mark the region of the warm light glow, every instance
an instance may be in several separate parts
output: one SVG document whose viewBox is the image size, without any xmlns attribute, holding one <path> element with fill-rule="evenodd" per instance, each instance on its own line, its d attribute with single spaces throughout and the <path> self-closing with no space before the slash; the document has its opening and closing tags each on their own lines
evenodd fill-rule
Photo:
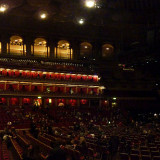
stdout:
<svg viewBox="0 0 160 160">
<path fill-rule="evenodd" d="M 39 96 L 38 95 L 38 99 L 41 99 L 43 97 Z"/>
<path fill-rule="evenodd" d="M 85 3 L 86 7 L 91 8 L 95 6 L 95 0 L 86 0 Z"/>
<path fill-rule="evenodd" d="M 89 48 L 86 46 L 84 46 L 84 48 Z"/>
<path fill-rule="evenodd" d="M 116 100 L 118 98 L 114 97 L 113 96 L 113 100 Z"/>
<path fill-rule="evenodd" d="M 51 104 L 52 103 L 52 99 L 49 99 L 49 103 Z"/>
<path fill-rule="evenodd" d="M 79 22 L 79 24 L 84 24 L 84 19 L 81 19 L 77 22 Z"/>
<path fill-rule="evenodd" d="M 5 6 L 4 4 L 0 6 L 0 12 L 5 12 L 7 9 L 8 8 L 6 4 Z"/>
<path fill-rule="evenodd" d="M 48 16 L 44 13 L 42 13 L 40 16 L 41 19 L 44 19 Z"/>
<path fill-rule="evenodd" d="M 108 46 L 106 49 L 107 50 L 109 50 Z"/>
</svg>

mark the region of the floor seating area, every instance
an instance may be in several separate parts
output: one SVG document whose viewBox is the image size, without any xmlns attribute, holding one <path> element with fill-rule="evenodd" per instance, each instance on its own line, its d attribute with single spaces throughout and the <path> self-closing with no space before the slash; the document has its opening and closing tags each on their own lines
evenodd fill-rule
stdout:
<svg viewBox="0 0 160 160">
<path fill-rule="evenodd" d="M 21 107 L 7 108 L 3 106 L 0 110 L 0 116 L 3 123 L 1 123 L 1 129 L 0 148 L 0 160 L 19 160 L 24 159 L 24 156 L 28 155 L 28 151 L 32 151 L 33 159 L 38 160 L 40 159 L 45 160 L 53 151 L 57 147 L 64 151 L 64 152 L 70 160 L 141 160 L 160 160 L 160 125 L 158 122 L 149 124 L 143 124 L 139 123 L 138 125 L 132 124 L 128 126 L 124 124 L 122 120 L 114 118 L 114 123 L 110 116 L 109 118 L 109 113 L 95 108 L 75 108 L 77 109 L 63 107 L 55 109 L 54 116 L 48 114 L 51 110 L 32 110 L 32 108 Z M 13 122 L 18 120 L 23 123 L 16 124 Z M 12 124 L 7 125 L 8 121 L 12 123 Z M 15 115 L 10 113 L 15 112 Z M 27 122 L 28 127 L 25 126 Z M 121 117 L 121 113 L 120 115 L 117 117 Z M 24 126 L 21 128 L 18 126 Z M 111 123 L 107 122 L 111 121 Z"/>
</svg>

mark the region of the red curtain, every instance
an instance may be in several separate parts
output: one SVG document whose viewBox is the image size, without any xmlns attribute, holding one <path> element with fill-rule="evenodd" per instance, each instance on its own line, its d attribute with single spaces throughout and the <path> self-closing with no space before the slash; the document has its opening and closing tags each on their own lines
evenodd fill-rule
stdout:
<svg viewBox="0 0 160 160">
<path fill-rule="evenodd" d="M 82 78 L 83 80 L 87 80 L 87 75 L 83 75 Z"/>
<path fill-rule="evenodd" d="M 58 99 L 57 102 L 58 104 L 62 102 L 63 103 L 65 104 L 65 99 Z"/>
<path fill-rule="evenodd" d="M 88 77 L 88 81 L 89 79 L 91 82 L 92 78 L 92 75 L 89 75 Z"/>
<path fill-rule="evenodd" d="M 46 99 L 46 103 L 47 105 L 51 104 L 53 107 L 55 100 L 53 99 L 51 99 L 51 103 L 48 102 L 50 101 L 49 98 Z"/>
<path fill-rule="evenodd" d="M 0 98 L 0 103 L 2 104 L 6 104 L 6 98 Z"/>
<path fill-rule="evenodd" d="M 31 75 L 31 72 L 27 72 L 26 75 L 28 77 L 32 76 Z"/>
<path fill-rule="evenodd" d="M 84 99 L 82 99 L 81 98 L 80 103 L 84 105 L 88 103 L 88 100 Z"/>
<path fill-rule="evenodd" d="M 2 73 L 2 75 L 6 76 L 7 75 L 7 71 L 5 70 L 3 70 Z"/>
<path fill-rule="evenodd" d="M 70 99 L 69 101 L 69 105 L 72 106 L 76 106 L 77 102 L 78 101 L 74 99 Z"/>
<path fill-rule="evenodd" d="M 76 80 L 77 76 L 72 74 L 71 77 L 72 80 Z"/>
<path fill-rule="evenodd" d="M 71 88 L 70 87 L 66 87 L 66 93 L 69 93 Z"/>
<path fill-rule="evenodd" d="M 70 74 L 66 74 L 66 80 L 69 80 L 71 75 Z"/>
<path fill-rule="evenodd" d="M 22 76 L 25 77 L 26 77 L 27 73 L 26 72 L 22 72 Z"/>
<path fill-rule="evenodd" d="M 48 72 L 46 75 L 46 79 L 50 79 L 50 74 Z"/>
<path fill-rule="evenodd" d="M 55 74 L 53 72 L 51 75 L 52 80 L 53 79 L 55 79 Z"/>
<path fill-rule="evenodd" d="M 81 80 L 81 75 L 77 75 L 77 80 Z"/>
<path fill-rule="evenodd" d="M 19 88 L 20 91 L 25 91 L 29 91 L 29 85 L 20 85 Z M 25 90 L 23 90 L 23 89 L 24 89 Z"/>
<path fill-rule="evenodd" d="M 93 76 L 93 81 L 96 82 L 98 81 L 98 76 Z"/>
<path fill-rule="evenodd" d="M 23 106 L 25 104 L 30 104 L 31 103 L 31 99 L 29 98 L 23 98 L 22 101 Z"/>
<path fill-rule="evenodd" d="M 15 71 L 15 76 L 19 76 L 20 72 L 19 74 L 19 71 Z"/>
<path fill-rule="evenodd" d="M 19 101 L 18 102 L 18 98 L 10 98 L 10 104 L 11 106 L 15 106 L 18 105 Z"/>
<path fill-rule="evenodd" d="M 3 90 L 4 90 L 4 84 L 0 84 L 0 89 Z"/>
<path fill-rule="evenodd" d="M 61 74 L 61 80 L 64 80 L 65 78 L 65 74 Z"/>
</svg>

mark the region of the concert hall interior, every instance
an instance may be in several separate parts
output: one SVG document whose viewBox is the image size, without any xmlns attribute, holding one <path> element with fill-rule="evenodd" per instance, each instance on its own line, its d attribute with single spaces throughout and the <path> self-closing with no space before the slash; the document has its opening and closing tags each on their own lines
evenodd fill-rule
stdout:
<svg viewBox="0 0 160 160">
<path fill-rule="evenodd" d="M 67 1 L 63 0 L 0 0 L 0 160 L 117 160 L 160 160 L 160 49 L 160 0 L 71 0 Z"/>
</svg>

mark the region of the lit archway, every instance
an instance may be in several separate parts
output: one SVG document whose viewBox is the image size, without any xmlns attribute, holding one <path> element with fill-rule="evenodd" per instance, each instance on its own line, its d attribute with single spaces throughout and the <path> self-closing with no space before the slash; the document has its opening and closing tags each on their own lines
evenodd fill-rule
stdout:
<svg viewBox="0 0 160 160">
<path fill-rule="evenodd" d="M 102 57 L 105 57 L 103 58 L 108 57 L 109 57 L 113 54 L 114 50 L 114 47 L 112 45 L 108 44 L 104 44 L 102 47 Z"/>
<path fill-rule="evenodd" d="M 65 40 L 61 40 L 60 42 L 59 40 L 57 47 L 57 51 L 55 52 L 56 54 L 56 58 L 63 59 L 72 59 L 72 55 L 73 51 L 71 47 L 70 48 L 70 43 L 69 42 Z"/>
<path fill-rule="evenodd" d="M 50 54 L 49 47 L 47 45 L 47 41 L 43 38 L 36 38 L 34 41 L 34 46 L 32 46 L 32 55 L 34 55 L 36 57 L 47 57 L 45 58 L 49 57 L 49 52 Z"/>
<path fill-rule="evenodd" d="M 8 44 L 7 42 L 7 53 L 13 55 L 17 55 L 21 56 L 22 55 L 26 55 L 26 45 L 23 44 L 23 40 L 22 37 L 18 36 L 14 35 L 16 36 L 11 36 L 10 39 L 10 43 Z"/>
<path fill-rule="evenodd" d="M 91 44 L 87 42 L 84 42 L 80 44 L 80 53 L 81 57 L 85 57 L 83 58 L 87 57 L 90 57 L 92 53 L 92 45 Z"/>
</svg>

